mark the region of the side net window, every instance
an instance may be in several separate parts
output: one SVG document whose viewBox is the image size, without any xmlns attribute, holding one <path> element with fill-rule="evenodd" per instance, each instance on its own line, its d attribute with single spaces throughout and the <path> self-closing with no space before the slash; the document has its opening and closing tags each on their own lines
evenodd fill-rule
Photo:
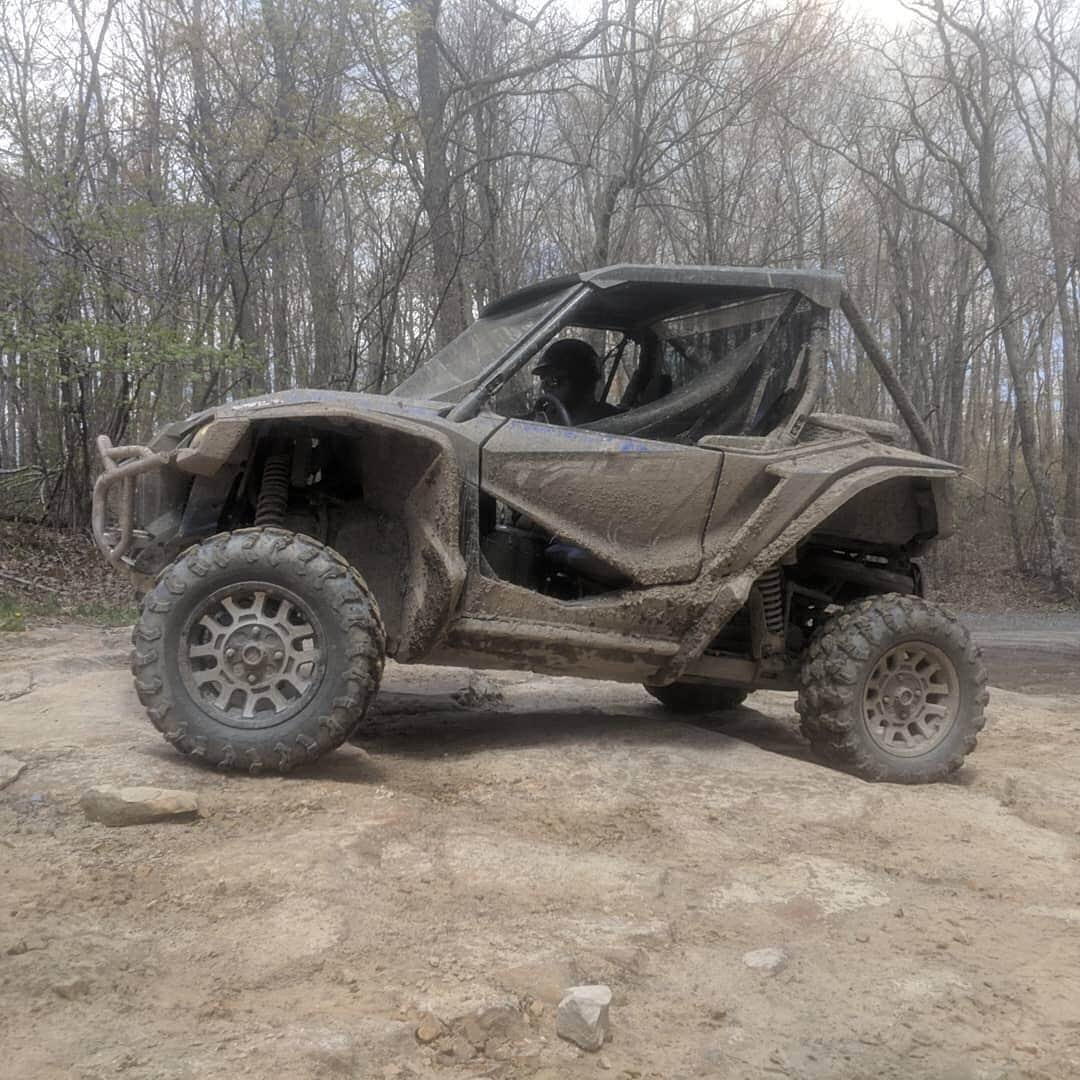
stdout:
<svg viewBox="0 0 1080 1080">
<path fill-rule="evenodd" d="M 706 434 L 767 434 L 792 394 L 796 394 L 805 377 L 805 350 L 810 324 L 810 304 L 795 300 L 791 294 L 775 294 L 664 320 L 653 327 L 661 346 L 661 368 L 671 380 L 672 404 L 685 400 L 687 411 L 671 424 L 680 428 L 681 437 L 690 441 Z"/>
</svg>

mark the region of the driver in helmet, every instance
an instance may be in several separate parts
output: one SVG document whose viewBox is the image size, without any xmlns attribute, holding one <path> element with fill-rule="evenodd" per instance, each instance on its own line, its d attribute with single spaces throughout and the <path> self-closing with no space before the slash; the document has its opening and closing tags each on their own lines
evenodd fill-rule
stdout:
<svg viewBox="0 0 1080 1080">
<path fill-rule="evenodd" d="M 540 381 L 541 392 L 558 400 L 565 408 L 573 426 L 584 424 L 616 414 L 619 410 L 605 402 L 597 401 L 596 396 L 602 373 L 601 364 L 596 352 L 586 341 L 574 337 L 557 341 L 547 348 L 533 370 Z M 558 419 L 550 414 L 548 419 Z"/>
</svg>

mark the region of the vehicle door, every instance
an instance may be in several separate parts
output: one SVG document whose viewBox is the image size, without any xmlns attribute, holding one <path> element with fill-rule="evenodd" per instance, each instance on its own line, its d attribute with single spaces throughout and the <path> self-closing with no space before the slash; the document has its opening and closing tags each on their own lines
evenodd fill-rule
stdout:
<svg viewBox="0 0 1080 1080">
<path fill-rule="evenodd" d="M 526 517 L 539 529 L 564 542 L 581 547 L 638 585 L 691 581 L 700 570 L 703 535 L 721 471 L 723 455 L 714 450 L 512 418 L 487 440 L 481 452 L 481 490 Z"/>
</svg>

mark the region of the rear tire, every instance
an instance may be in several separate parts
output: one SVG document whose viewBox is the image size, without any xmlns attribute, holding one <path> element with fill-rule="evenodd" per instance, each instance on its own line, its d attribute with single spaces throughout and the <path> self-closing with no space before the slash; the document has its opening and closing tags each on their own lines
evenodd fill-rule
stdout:
<svg viewBox="0 0 1080 1080">
<path fill-rule="evenodd" d="M 851 605 L 832 618 L 811 643 L 802 667 L 798 707 L 802 730 L 819 759 L 869 780 L 902 783 L 923 783 L 941 780 L 960 767 L 974 747 L 985 722 L 986 674 L 979 650 L 957 617 L 944 608 L 913 596 L 886 593 Z"/>
<path fill-rule="evenodd" d="M 360 576 L 341 555 L 313 539 L 271 526 L 220 534 L 189 549 L 161 572 L 146 599 L 133 633 L 132 669 L 138 694 L 157 730 L 180 752 L 224 769 L 286 772 L 297 764 L 314 760 L 343 743 L 360 722 L 380 683 L 385 653 L 385 634 L 376 602 Z"/>
<path fill-rule="evenodd" d="M 733 687 L 683 682 L 677 682 L 663 686 L 643 685 L 646 691 L 670 710 L 679 713 L 702 713 L 716 711 L 730 711 L 741 705 L 748 695 L 748 691 Z"/>
</svg>

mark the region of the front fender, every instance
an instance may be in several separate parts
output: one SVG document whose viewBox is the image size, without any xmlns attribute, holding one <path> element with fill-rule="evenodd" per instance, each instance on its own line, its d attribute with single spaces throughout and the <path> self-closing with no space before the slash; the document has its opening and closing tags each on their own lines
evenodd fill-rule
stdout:
<svg viewBox="0 0 1080 1080">
<path fill-rule="evenodd" d="M 169 448 L 163 458 L 180 471 L 210 480 L 227 467 L 243 466 L 257 440 L 268 434 L 298 428 L 309 434 L 334 431 L 354 441 L 363 476 L 358 492 L 377 515 L 395 520 L 406 537 L 397 560 L 364 566 L 364 543 L 349 545 L 347 535 L 330 537 L 331 545 L 342 542 L 342 554 L 356 564 L 361 573 L 385 579 L 369 583 L 394 611 L 391 655 L 412 660 L 427 653 L 441 635 L 460 600 L 467 568 L 460 548 L 460 497 L 464 472 L 476 472 L 477 444 L 490 430 L 491 420 L 453 428 L 433 409 L 420 404 L 356 394 L 294 391 L 226 406 L 183 423 L 185 445 L 177 446 L 176 424 L 156 440 Z"/>
<path fill-rule="evenodd" d="M 466 576 L 466 566 L 460 544 L 460 507 L 463 471 L 459 455 L 448 433 L 411 417 L 314 404 L 308 407 L 260 410 L 257 420 L 259 431 L 287 432 L 295 424 L 309 434 L 332 431 L 348 438 L 348 454 L 356 454 L 360 475 L 355 511 L 345 510 L 345 517 L 329 542 L 363 574 L 386 610 L 390 655 L 402 661 L 420 658 L 435 645 L 458 606 Z M 364 522 L 392 522 L 405 542 L 384 547 L 376 558 Z M 367 515 L 359 514 L 360 496 Z"/>
</svg>

